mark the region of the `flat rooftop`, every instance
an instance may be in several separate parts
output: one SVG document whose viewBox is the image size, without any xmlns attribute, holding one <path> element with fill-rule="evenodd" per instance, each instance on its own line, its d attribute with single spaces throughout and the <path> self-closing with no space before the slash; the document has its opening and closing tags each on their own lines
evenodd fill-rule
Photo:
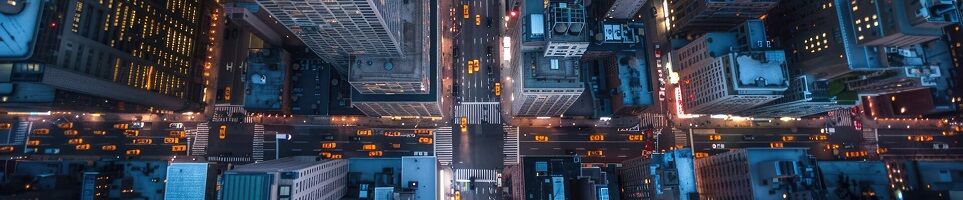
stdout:
<svg viewBox="0 0 963 200">
<path fill-rule="evenodd" d="M 419 3 L 403 4 L 401 10 L 402 41 L 402 50 L 405 56 L 399 57 L 391 57 L 358 55 L 351 64 L 349 82 L 425 82 L 427 85 L 427 74 L 431 65 L 428 61 L 431 50 L 427 48 L 429 41 L 425 39 L 432 39 L 431 34 L 425 26 L 429 18 L 423 9 L 420 9 Z"/>
<path fill-rule="evenodd" d="M 524 60 L 522 65 L 523 81 L 523 88 L 584 88 L 583 83 L 580 78 L 580 73 L 577 58 L 551 57 L 544 57 L 542 51 L 536 52 L 526 52 L 523 54 Z"/>
<path fill-rule="evenodd" d="M 288 64 L 285 58 L 286 53 L 279 49 L 250 49 L 247 61 L 248 66 L 247 71 L 245 92 L 244 101 L 244 108 L 251 110 L 282 110 L 282 103 L 283 90 L 285 87 L 285 83 Z"/>
<path fill-rule="evenodd" d="M 783 90 L 788 89 L 788 71 L 786 67 L 786 60 L 785 53 L 781 50 L 771 50 L 767 51 L 757 51 L 732 53 L 727 56 L 733 60 L 732 79 L 736 90 Z"/>
<path fill-rule="evenodd" d="M 644 60 L 632 55 L 618 54 L 616 58 L 618 62 L 618 72 L 620 84 L 618 90 L 625 94 L 622 97 L 622 102 L 626 105 L 650 105 L 653 103 L 652 96 L 649 84 L 650 83 L 649 79 L 648 68 Z M 622 62 L 624 59 L 625 63 Z"/>
</svg>

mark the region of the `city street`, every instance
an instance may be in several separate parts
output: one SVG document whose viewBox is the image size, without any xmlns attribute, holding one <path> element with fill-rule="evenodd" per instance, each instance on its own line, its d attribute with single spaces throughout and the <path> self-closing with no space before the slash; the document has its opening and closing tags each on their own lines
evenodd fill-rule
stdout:
<svg viewBox="0 0 963 200">
<path fill-rule="evenodd" d="M 654 150 L 654 144 L 650 137 L 645 137 L 641 131 L 620 131 L 616 128 L 577 128 L 573 127 L 555 128 L 533 127 L 521 127 L 519 138 L 519 148 L 521 156 L 540 155 L 568 155 L 577 154 L 583 157 L 583 163 L 617 163 L 630 158 L 641 156 L 644 150 Z M 630 142 L 629 136 L 640 138 Z M 601 154 L 593 153 L 601 150 Z M 539 140 L 535 137 L 545 138 Z"/>
</svg>

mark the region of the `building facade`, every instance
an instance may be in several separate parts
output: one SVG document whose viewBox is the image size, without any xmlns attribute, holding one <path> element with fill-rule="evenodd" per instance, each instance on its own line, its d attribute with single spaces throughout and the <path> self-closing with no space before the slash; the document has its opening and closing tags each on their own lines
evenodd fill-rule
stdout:
<svg viewBox="0 0 963 200">
<path fill-rule="evenodd" d="M 353 57 L 360 55 L 390 57 L 396 57 L 404 55 L 402 48 L 403 38 L 401 1 L 378 1 L 368 0 L 346 1 L 303 1 L 281 0 L 256 0 L 259 4 L 293 32 L 310 48 L 323 59 L 329 62 L 344 66 L 349 65 Z"/>
<path fill-rule="evenodd" d="M 778 0 L 731 0 L 727 1 L 705 0 L 677 0 L 675 1 L 669 1 L 670 17 L 672 25 L 671 30 L 676 33 L 719 31 L 728 30 L 742 23 L 748 19 L 756 19 L 764 15 L 778 3 Z"/>
<path fill-rule="evenodd" d="M 602 7 L 603 5 L 609 9 L 605 13 L 604 17 L 614 19 L 629 19 L 633 18 L 638 11 L 646 4 L 647 0 L 608 0 L 606 1 L 596 1 L 599 3 L 603 3 Z"/>
<path fill-rule="evenodd" d="M 777 149 L 763 148 L 738 149 L 704 158 L 694 160 L 695 173 L 698 181 L 697 190 L 701 199 L 813 199 L 821 194 L 816 193 L 819 189 L 816 184 L 815 161 L 807 154 L 808 148 L 781 148 Z"/>
<path fill-rule="evenodd" d="M 224 173 L 221 199 L 240 199 L 301 200 L 315 199 L 322 200 L 339 200 L 346 194 L 346 175 L 348 171 L 348 160 L 320 160 L 313 156 L 297 156 L 239 166 Z"/>
<path fill-rule="evenodd" d="M 128 1 L 76 1 L 26 2 L 22 11 L 12 17 L 2 17 L 0 21 L 20 24 L 20 28 L 3 33 L 0 37 L 18 47 L 14 51 L 0 51 L 0 70 L 4 76 L 0 78 L 0 95 L 5 96 L 0 106 L 10 109 L 61 109 L 103 111 L 137 112 L 151 110 L 186 111 L 199 109 L 204 98 L 202 74 L 206 57 L 211 56 L 205 44 L 211 43 L 213 36 L 209 38 L 210 26 L 206 25 L 218 22 L 219 5 L 212 1 L 195 1 L 185 2 L 146 0 Z M 38 13 L 65 13 L 60 16 Z"/>
<path fill-rule="evenodd" d="M 690 149 L 679 149 L 661 153 L 655 153 L 650 155 L 650 157 L 640 157 L 627 160 L 622 162 L 622 167 L 620 170 L 620 181 L 623 187 L 623 199 L 630 200 L 692 200 L 699 199 L 696 189 L 696 181 L 693 162 L 694 158 Z"/>
<path fill-rule="evenodd" d="M 581 163 L 577 156 L 524 156 L 520 158 L 520 164 L 511 166 L 506 168 L 505 177 L 511 183 L 507 186 L 512 199 L 521 200 L 541 200 L 546 199 L 559 200 L 574 199 L 573 194 L 579 190 L 574 187 L 576 181 L 581 174 Z"/>
<path fill-rule="evenodd" d="M 852 18 L 849 23 L 853 23 L 858 44 L 868 46 L 908 46 L 938 39 L 943 35 L 943 27 L 960 21 L 959 11 L 956 7 L 956 0 L 933 1 L 929 0 L 903 0 L 901 1 L 858 1 L 850 2 L 850 7 Z"/>
<path fill-rule="evenodd" d="M 830 82 L 825 80 L 821 81 L 817 80 L 811 76 L 804 75 L 793 78 L 790 83 L 788 89 L 783 93 L 783 97 L 757 107 L 741 112 L 741 114 L 759 117 L 803 117 L 854 106 L 858 100 L 856 92 L 846 90 L 830 91 Z M 839 88 L 843 88 L 841 82 Z"/>
</svg>

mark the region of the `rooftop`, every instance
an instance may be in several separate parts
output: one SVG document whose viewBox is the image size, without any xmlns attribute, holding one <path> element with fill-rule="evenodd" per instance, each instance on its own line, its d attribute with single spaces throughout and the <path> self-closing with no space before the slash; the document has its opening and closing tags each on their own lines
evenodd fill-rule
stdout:
<svg viewBox="0 0 963 200">
<path fill-rule="evenodd" d="M 777 90 L 781 91 L 787 89 L 789 84 L 788 79 L 788 71 L 786 67 L 786 60 L 785 53 L 781 50 L 772 50 L 768 51 L 760 51 L 733 53 L 728 56 L 733 58 L 734 62 L 732 67 L 733 75 L 732 80 L 738 80 L 733 84 L 735 90 Z"/>
<path fill-rule="evenodd" d="M 648 68 L 643 60 L 634 56 L 621 54 L 616 56 L 618 63 L 618 72 L 620 84 L 618 90 L 622 94 L 622 102 L 626 105 L 648 105 L 652 104 L 652 95 L 649 86 L 649 81 Z"/>
<path fill-rule="evenodd" d="M 15 2 L 18 4 L 12 6 L 7 3 L 0 4 L 0 24 L 4 24 L 0 29 L 0 45 L 5 47 L 0 49 L 0 58 L 25 58 L 30 55 L 39 24 L 41 9 L 41 3 L 38 1 L 4 1 L 7 2 Z"/>
<path fill-rule="evenodd" d="M 276 160 L 271 160 L 262 162 L 243 165 L 240 165 L 229 171 L 234 172 L 284 172 L 297 170 L 321 164 L 325 162 L 330 162 L 334 160 L 319 160 L 314 156 L 295 156 L 293 157 L 287 157 Z"/>
<path fill-rule="evenodd" d="M 546 57 L 542 56 L 542 52 L 525 52 L 523 56 L 526 58 L 522 68 L 524 88 L 582 88 L 583 86 L 580 75 L 578 60 L 574 58 L 552 57 Z"/>
<path fill-rule="evenodd" d="M 250 49 L 247 61 L 248 62 L 246 82 L 244 102 L 244 108 L 251 110 L 276 110 L 278 111 L 282 109 L 282 102 L 283 92 L 286 82 L 286 75 L 288 68 L 287 53 L 280 49 Z"/>
<path fill-rule="evenodd" d="M 427 85 L 428 68 L 432 65 L 428 61 L 428 57 L 431 50 L 427 48 L 430 39 L 428 29 L 429 28 L 424 26 L 424 22 L 428 17 L 426 13 L 419 9 L 418 4 L 406 4 L 401 7 L 403 13 L 401 23 L 403 34 L 403 40 L 402 49 L 405 56 L 399 57 L 391 57 L 359 55 L 351 64 L 349 81 L 353 83 L 360 82 L 422 82 Z"/>
</svg>

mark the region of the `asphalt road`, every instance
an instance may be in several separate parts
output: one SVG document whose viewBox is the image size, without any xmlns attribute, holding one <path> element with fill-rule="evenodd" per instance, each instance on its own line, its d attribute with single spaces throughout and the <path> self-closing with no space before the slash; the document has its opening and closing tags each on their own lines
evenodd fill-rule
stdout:
<svg viewBox="0 0 963 200">
<path fill-rule="evenodd" d="M 646 137 L 641 141 L 629 141 L 629 135 L 642 135 L 643 133 L 639 131 L 619 131 L 615 128 L 572 128 L 568 127 L 560 128 L 550 128 L 522 127 L 520 130 L 519 143 L 520 156 L 539 155 L 557 155 L 578 154 L 582 156 L 583 163 L 616 163 L 626 159 L 637 157 L 642 155 L 644 149 L 654 149 L 654 143 L 650 137 Z M 599 150 L 603 151 L 602 156 L 588 155 L 588 151 L 597 151 Z M 600 134 L 604 136 L 596 141 L 591 141 L 590 136 L 596 134 Z M 535 136 L 548 136 L 547 141 L 536 141 Z"/>
<path fill-rule="evenodd" d="M 57 116 L 50 116 L 48 120 L 42 120 L 28 121 L 28 133 L 24 141 L 35 140 L 40 142 L 38 146 L 16 145 L 14 152 L 0 154 L 21 155 L 81 156 L 125 156 L 125 151 L 137 149 L 141 151 L 140 157 L 164 157 L 174 155 L 186 155 L 186 152 L 173 152 L 171 147 L 176 144 L 164 144 L 164 138 L 169 136 L 171 130 L 183 130 L 181 129 L 169 128 L 169 122 L 148 122 L 145 127 L 137 129 L 140 135 L 133 137 L 124 135 L 124 130 L 113 128 L 114 123 L 129 123 L 133 121 L 73 121 L 73 127 L 66 130 L 77 130 L 79 134 L 72 136 L 63 135 L 65 130 L 58 127 L 53 123 Z M 133 139 L 151 139 L 151 144 L 132 144 Z M 77 144 L 90 144 L 90 150 L 77 150 Z M 14 121 L 3 121 L 3 123 L 13 123 L 12 130 L 17 130 L 21 124 Z M 116 145 L 116 150 L 108 151 L 100 149 L 106 145 Z M 34 132 L 41 129 L 47 129 L 50 134 L 34 134 Z M 67 143 L 72 139 L 79 139 L 83 141 L 74 145 Z M 106 131 L 106 135 L 94 135 L 93 131 Z M 193 127 L 196 123 L 186 122 L 183 127 Z M 178 144 L 187 144 L 186 139 L 179 139 Z"/>
<path fill-rule="evenodd" d="M 494 84 L 498 79 L 498 73 L 499 63 L 497 59 L 498 50 L 498 33 L 497 29 L 499 25 L 498 11 L 494 1 L 488 0 L 470 0 L 456 4 L 455 18 L 458 29 L 456 36 L 456 48 L 460 50 L 455 53 L 455 76 L 459 94 L 455 96 L 459 102 L 493 102 L 498 100 L 494 94 Z M 479 71 L 473 71 L 469 73 L 468 62 L 471 60 L 479 60 Z M 468 19 L 464 19 L 464 5 L 468 5 L 469 9 Z M 476 16 L 479 22 L 476 26 Z M 492 53 L 489 54 L 489 47 Z"/>
<path fill-rule="evenodd" d="M 280 157 L 297 156 L 316 156 L 324 152 L 341 155 L 345 158 L 358 157 L 369 157 L 369 152 L 374 151 L 381 151 L 383 155 L 370 157 L 395 157 L 419 155 L 431 155 L 433 147 L 432 143 L 424 143 L 418 140 L 424 138 L 429 140 L 433 137 L 428 134 L 416 134 L 415 129 L 394 129 L 353 127 L 300 126 L 296 127 L 286 126 L 265 126 L 265 159 L 272 159 L 274 155 L 274 133 L 281 133 L 291 134 L 291 140 L 280 140 L 279 146 L 281 150 Z M 359 136 L 356 130 L 371 130 L 371 136 Z M 334 143 L 333 148 L 323 148 L 322 143 Z M 364 145 L 374 145 L 375 150 L 364 150 Z M 389 136 L 384 135 L 389 131 Z M 397 134 L 401 136 L 392 135 Z"/>
</svg>

